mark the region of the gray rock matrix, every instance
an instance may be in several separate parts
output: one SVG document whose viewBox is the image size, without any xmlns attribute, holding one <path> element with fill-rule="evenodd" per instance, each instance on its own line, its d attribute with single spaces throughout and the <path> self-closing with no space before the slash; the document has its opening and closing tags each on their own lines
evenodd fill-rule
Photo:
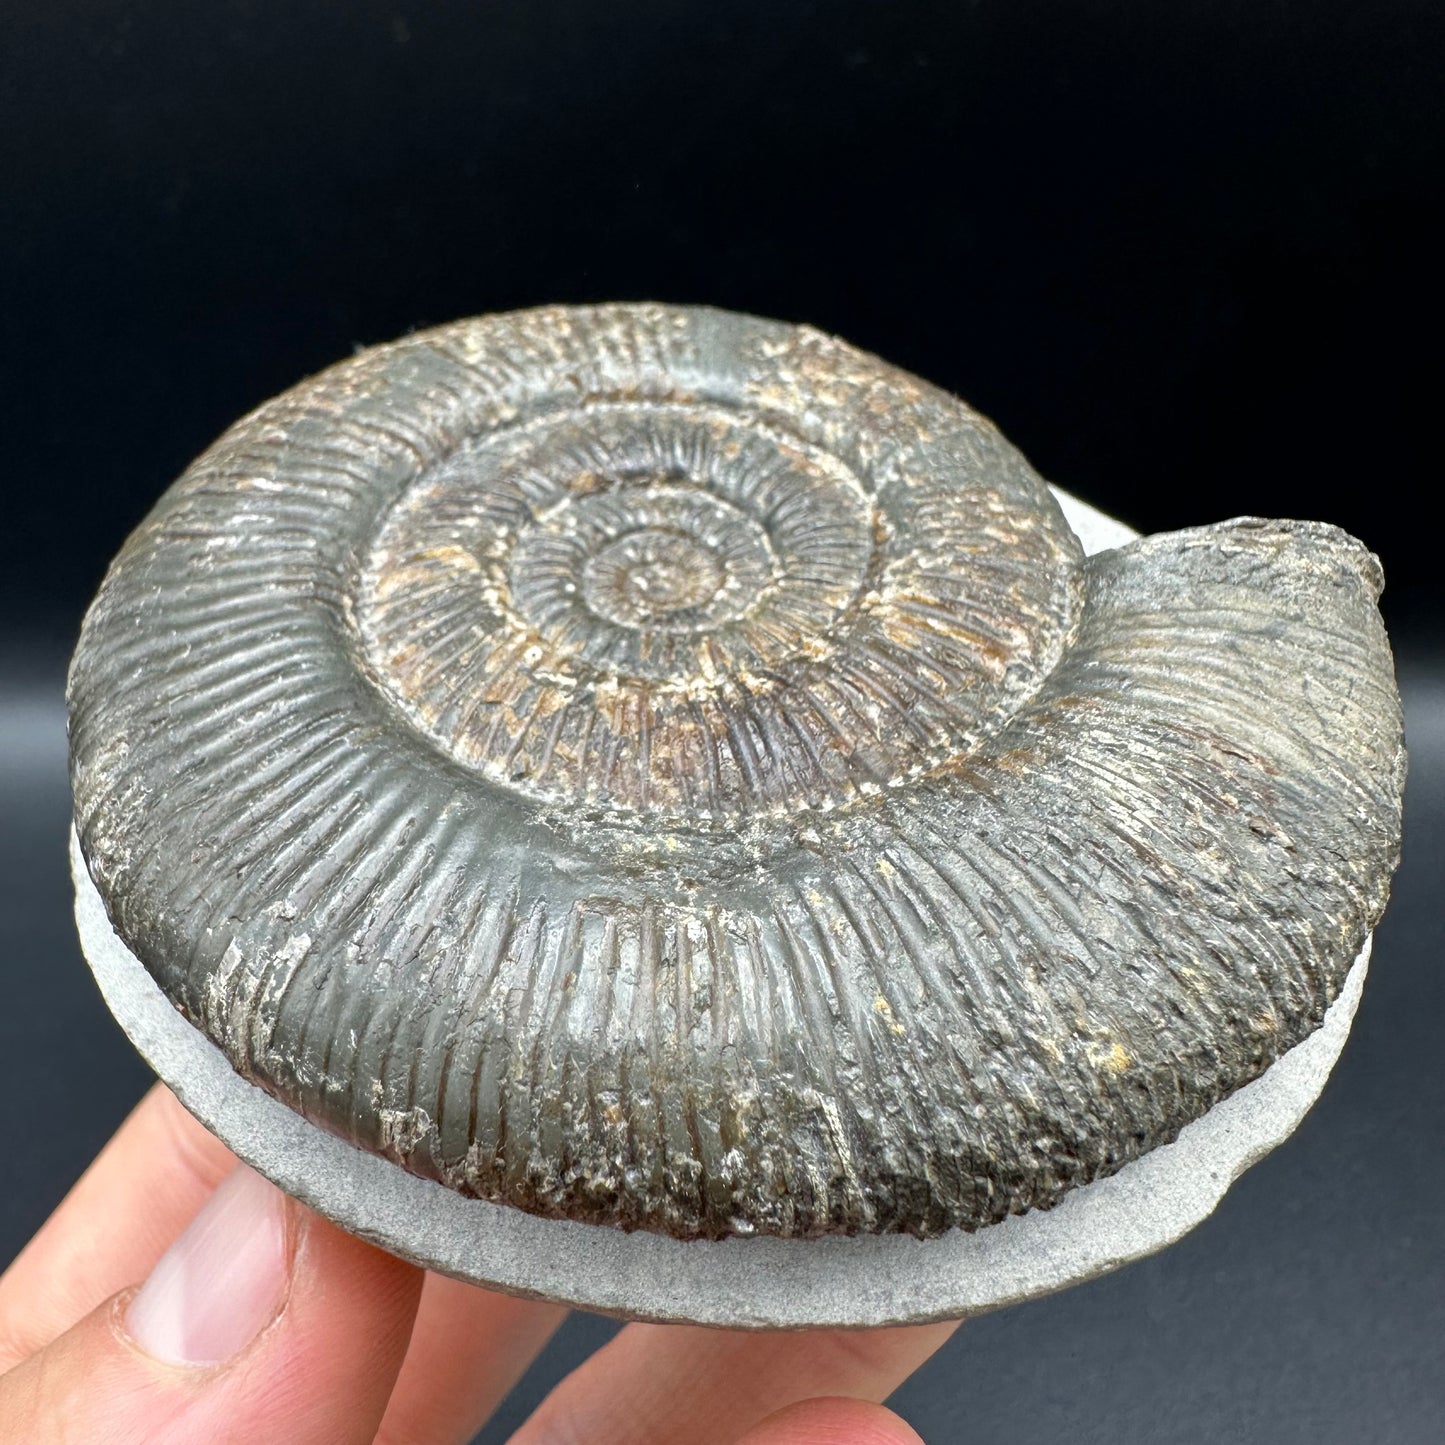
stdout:
<svg viewBox="0 0 1445 1445">
<path fill-rule="evenodd" d="M 624 305 L 538 310 L 464 321 L 359 354 L 258 409 L 195 462 L 123 547 L 86 619 L 70 676 L 72 779 L 81 852 L 117 932 L 179 1009 L 242 1073 L 317 1125 L 461 1192 L 545 1215 L 693 1238 L 971 1230 L 1058 1199 L 1163 1143 L 1317 1028 L 1384 905 L 1398 850 L 1404 751 L 1376 559 L 1333 526 L 1249 519 L 1149 538 L 1086 559 L 1046 486 L 988 422 L 942 391 L 813 330 L 705 309 Z"/>
</svg>

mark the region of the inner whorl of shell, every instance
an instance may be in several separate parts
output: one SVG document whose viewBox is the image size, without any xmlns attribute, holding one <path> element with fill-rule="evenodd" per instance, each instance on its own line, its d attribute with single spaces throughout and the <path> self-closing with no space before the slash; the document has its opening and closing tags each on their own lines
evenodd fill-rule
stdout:
<svg viewBox="0 0 1445 1445">
<path fill-rule="evenodd" d="M 622 306 L 534 311 L 459 323 L 357 356 L 259 409 L 198 460 L 125 547 L 88 616 L 71 674 L 72 770 L 81 848 L 118 932 L 182 1009 L 249 1076 L 311 1119 L 452 1188 L 551 1215 L 685 1236 L 970 1229 L 1058 1198 L 1164 1141 L 1316 1027 L 1382 907 L 1398 848 L 1401 724 L 1370 554 L 1328 526 L 1244 521 L 1151 539 L 1086 560 L 1045 486 L 989 424 L 940 391 L 812 330 L 699 309 Z"/>
<path fill-rule="evenodd" d="M 873 454 L 887 418 L 837 414 L 812 442 L 797 429 L 807 401 L 808 372 L 741 388 L 728 407 L 682 394 L 650 400 L 592 399 L 474 437 L 415 478 L 388 513 L 364 571 L 358 604 L 360 630 L 374 673 L 450 757 L 537 798 L 634 810 L 683 824 L 845 802 L 912 777 L 969 747 L 1013 710 L 1059 656 L 1079 550 L 1038 480 L 1017 467 L 987 465 L 1000 448 L 967 412 L 940 396 L 912 398 L 927 419 L 888 456 Z M 838 363 L 820 338 L 817 357 L 797 359 L 820 370 Z"/>
</svg>

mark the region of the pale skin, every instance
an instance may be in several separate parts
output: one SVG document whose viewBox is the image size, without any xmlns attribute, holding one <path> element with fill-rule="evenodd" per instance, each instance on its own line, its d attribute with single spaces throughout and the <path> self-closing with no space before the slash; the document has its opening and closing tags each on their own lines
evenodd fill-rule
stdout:
<svg viewBox="0 0 1445 1445">
<path fill-rule="evenodd" d="M 110 1445 L 234 1445 L 261 1440 L 297 1445 L 466 1445 L 561 1323 L 563 1308 L 499 1295 L 420 1271 L 347 1235 L 252 1175 L 159 1085 L 148 1094 L 0 1281 L 0 1445 L 57 1445 L 104 1440 Z M 736 1333 L 681 1326 L 631 1324 L 557 1386 L 513 1439 L 522 1445 L 920 1445 L 916 1432 L 880 1403 L 946 1340 L 951 1324 L 856 1332 Z"/>
</svg>

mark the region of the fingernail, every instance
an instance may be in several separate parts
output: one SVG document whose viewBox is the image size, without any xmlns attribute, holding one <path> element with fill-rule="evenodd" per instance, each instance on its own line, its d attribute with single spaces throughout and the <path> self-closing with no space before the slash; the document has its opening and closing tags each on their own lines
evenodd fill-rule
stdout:
<svg viewBox="0 0 1445 1445">
<path fill-rule="evenodd" d="M 126 1311 L 125 1326 L 132 1339 L 151 1356 L 176 1365 L 213 1365 L 230 1359 L 252 1341 L 276 1315 L 283 1303 L 289 1272 L 284 1195 L 252 1169 L 241 1164 L 225 1179 L 184 1232 L 166 1252 Z"/>
</svg>

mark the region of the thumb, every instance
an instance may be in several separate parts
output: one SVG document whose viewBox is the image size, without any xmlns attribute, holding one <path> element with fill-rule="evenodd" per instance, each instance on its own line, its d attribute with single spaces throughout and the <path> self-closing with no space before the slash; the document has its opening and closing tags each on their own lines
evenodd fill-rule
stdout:
<svg viewBox="0 0 1445 1445">
<path fill-rule="evenodd" d="M 0 1380 L 0 1445 L 55 1445 L 64 1440 L 104 1440 L 119 1445 L 220 1445 L 283 1439 L 290 1445 L 370 1445 L 403 1358 L 421 1288 L 421 1272 L 341 1232 L 286 1197 L 242 1165 L 227 1177 L 137 1290 L 122 1291 Z"/>
</svg>

